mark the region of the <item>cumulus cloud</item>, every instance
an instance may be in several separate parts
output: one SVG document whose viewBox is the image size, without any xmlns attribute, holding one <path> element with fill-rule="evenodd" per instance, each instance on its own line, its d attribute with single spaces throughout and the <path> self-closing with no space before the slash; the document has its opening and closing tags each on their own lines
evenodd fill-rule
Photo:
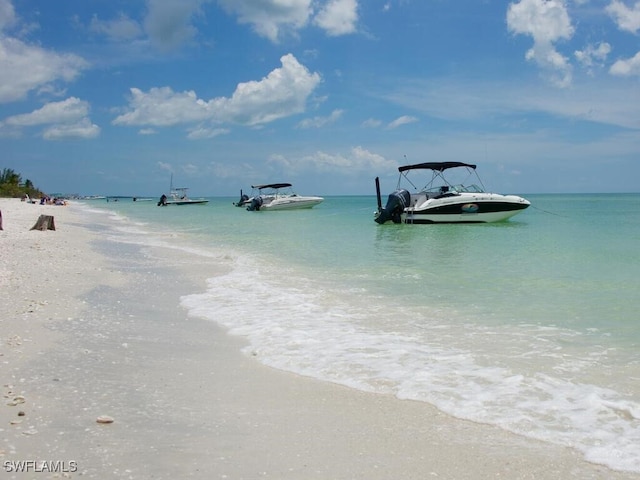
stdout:
<svg viewBox="0 0 640 480">
<path fill-rule="evenodd" d="M 218 0 L 218 2 L 229 14 L 237 16 L 239 23 L 250 25 L 257 34 L 277 43 L 287 35 L 296 35 L 298 31 L 308 26 L 310 22 L 322 29 L 330 36 L 337 36 L 355 33 L 358 19 L 358 0 L 328 0 L 322 3 L 311 0 L 263 0 L 259 1 L 251 0 Z M 317 13 L 313 12 L 316 5 L 320 5 Z"/>
<path fill-rule="evenodd" d="M 162 49 L 173 49 L 190 40 L 195 36 L 197 32 L 196 28 L 192 24 L 192 19 L 201 13 L 201 6 L 209 0 L 147 0 L 148 11 L 143 23 L 146 32 L 151 40 Z"/>
<path fill-rule="evenodd" d="M 88 63 L 79 56 L 71 54 L 60 54 L 40 47 L 36 45 L 29 45 L 18 39 L 0 36 L 0 104 L 24 99 L 29 92 L 40 88 L 49 87 L 54 83 L 61 81 L 70 82 L 76 78 L 84 69 L 88 67 Z"/>
<path fill-rule="evenodd" d="M 147 93 L 137 88 L 130 88 L 129 112 L 119 116 L 112 122 L 116 125 L 130 125 L 137 126 L 146 125 L 163 127 L 186 123 L 191 123 L 204 120 L 210 116 L 211 104 L 197 98 L 196 93 L 192 91 L 174 92 L 170 87 L 151 88 Z"/>
<path fill-rule="evenodd" d="M 81 138 L 88 139 L 97 137 L 100 132 L 100 128 L 94 124 L 87 118 L 83 118 L 77 122 L 70 124 L 56 124 L 46 128 L 43 133 L 43 138 L 47 140 L 59 140 L 67 138 Z"/>
<path fill-rule="evenodd" d="M 314 19 L 314 24 L 320 27 L 326 31 L 329 36 L 339 36 L 356 32 L 356 26 L 358 18 L 357 9 L 358 5 L 356 0 L 330 0 L 322 7 Z"/>
<path fill-rule="evenodd" d="M 88 28 L 92 32 L 104 35 L 111 40 L 116 42 L 129 41 L 140 37 L 143 33 L 141 25 L 136 21 L 121 13 L 119 17 L 113 20 L 101 20 L 95 15 L 93 16 Z"/>
<path fill-rule="evenodd" d="M 370 118 L 362 122 L 362 126 L 366 128 L 376 128 L 381 126 L 382 125 L 382 121 L 378 119 Z"/>
<path fill-rule="evenodd" d="M 6 28 L 10 26 L 16 21 L 16 17 L 14 8 L 10 0 L 0 0 L 0 32 Z"/>
<path fill-rule="evenodd" d="M 209 128 L 200 126 L 193 129 L 188 132 L 187 138 L 194 140 L 212 138 L 222 135 L 228 134 L 230 131 L 229 129 L 221 128 Z"/>
<path fill-rule="evenodd" d="M 622 2 L 618 0 L 613 0 L 606 9 L 607 13 L 613 18 L 620 30 L 629 32 L 636 34 L 640 29 L 640 1 L 636 2 L 633 7 L 628 7 Z M 636 55 L 630 58 L 617 60 L 610 68 L 609 72 L 613 75 L 620 76 L 640 76 L 640 51 Z"/>
<path fill-rule="evenodd" d="M 584 50 L 575 51 L 574 54 L 577 60 L 590 71 L 594 67 L 599 67 L 603 65 L 607 57 L 611 51 L 611 47 L 609 43 L 605 42 L 600 42 L 597 46 L 591 45 L 587 45 Z"/>
<path fill-rule="evenodd" d="M 612 75 L 623 76 L 640 76 L 640 51 L 635 56 L 629 59 L 621 60 L 616 61 L 611 67 L 609 71 Z"/>
<path fill-rule="evenodd" d="M 207 100 L 199 99 L 194 91 L 175 92 L 169 87 L 153 88 L 146 92 L 136 88 L 131 88 L 131 96 L 127 112 L 119 116 L 112 123 L 116 125 L 159 126 L 167 126 L 208 121 L 215 123 L 234 123 L 251 126 L 264 124 L 284 117 L 303 112 L 306 106 L 307 99 L 320 82 L 320 74 L 311 73 L 290 54 L 281 57 L 282 67 L 272 70 L 264 79 L 239 84 L 231 97 L 223 97 Z"/>
<path fill-rule="evenodd" d="M 511 3 L 508 8 L 507 15 L 507 22 L 509 30 L 516 34 L 529 35 L 533 38 L 534 46 L 526 52 L 526 59 L 536 62 L 539 66 L 553 73 L 552 81 L 563 88 L 571 83 L 571 67 L 567 59 L 557 51 L 554 44 L 560 40 L 567 40 L 571 38 L 574 32 L 565 4 L 559 0 L 521 0 L 517 3 Z"/>
<path fill-rule="evenodd" d="M 70 97 L 64 101 L 48 103 L 42 107 L 30 113 L 17 115 L 6 118 L 0 125 L 1 129 L 14 128 L 22 128 L 45 125 L 46 126 L 42 137 L 49 140 L 69 137 L 86 138 L 94 138 L 99 134 L 100 128 L 91 122 L 88 115 L 90 110 L 89 103 L 74 97 Z"/>
<path fill-rule="evenodd" d="M 636 33 L 640 30 L 640 1 L 635 3 L 633 7 L 628 7 L 622 2 L 618 0 L 613 0 L 609 6 L 607 6 L 606 10 L 616 22 L 620 30 Z"/>
<path fill-rule="evenodd" d="M 298 128 L 306 129 L 311 128 L 320 128 L 328 124 L 335 123 L 343 115 L 344 111 L 340 109 L 335 109 L 329 116 L 323 117 L 319 116 L 312 118 L 303 120 L 298 124 Z"/>
<path fill-rule="evenodd" d="M 22 100 L 32 91 L 36 90 L 45 91 L 53 91 L 58 90 L 54 85 L 61 81 L 70 83 L 88 66 L 87 62 L 77 55 L 69 54 L 61 54 L 25 42 L 6 33 L 13 26 L 20 27 L 20 22 L 10 0 L 0 0 L 0 104 Z"/>
<path fill-rule="evenodd" d="M 334 171 L 344 173 L 349 172 L 355 175 L 365 172 L 393 169 L 397 167 L 397 163 L 382 156 L 371 152 L 360 146 L 355 146 L 347 154 L 334 153 L 330 153 L 319 151 L 312 154 L 298 158 L 294 160 L 281 155 L 273 155 L 269 157 L 268 162 L 279 165 L 284 169 L 290 172 L 294 172 L 300 169 L 312 168 L 320 172 L 332 172 Z"/>
<path fill-rule="evenodd" d="M 289 0 L 285 2 L 281 0 L 264 0 L 260 1 L 250 0 L 219 0 L 219 4 L 229 13 L 238 16 L 238 21 L 242 24 L 249 24 L 258 34 L 267 38 L 273 42 L 278 42 L 283 35 L 294 32 L 306 26 L 312 13 L 312 0 Z"/>
<path fill-rule="evenodd" d="M 418 117 L 408 116 L 405 115 L 398 118 L 393 121 L 389 124 L 387 128 L 392 129 L 394 129 L 406 124 L 413 123 L 418 121 Z"/>
</svg>

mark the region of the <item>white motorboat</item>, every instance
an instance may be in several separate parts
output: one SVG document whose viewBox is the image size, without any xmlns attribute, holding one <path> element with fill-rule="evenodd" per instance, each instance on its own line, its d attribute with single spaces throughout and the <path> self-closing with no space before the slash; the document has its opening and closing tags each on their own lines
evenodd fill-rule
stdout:
<svg viewBox="0 0 640 480">
<path fill-rule="evenodd" d="M 276 183 L 270 184 L 252 185 L 255 194 L 251 197 L 241 194 L 241 198 L 239 202 L 235 203 L 236 206 L 246 206 L 246 210 L 253 211 L 285 210 L 304 209 L 312 208 L 322 202 L 325 198 L 317 196 L 304 196 L 294 193 L 291 183 Z"/>
<path fill-rule="evenodd" d="M 487 223 L 505 221 L 530 206 L 530 202 L 519 196 L 486 192 L 476 171 L 476 165 L 459 162 L 428 162 L 398 167 L 400 176 L 396 190 L 390 194 L 386 206 L 382 208 L 379 181 L 376 177 L 376 186 L 378 209 L 375 215 L 375 221 L 380 224 L 388 222 L 414 224 L 449 223 Z M 459 167 L 468 171 L 467 177 L 474 175 L 479 184 L 451 184 L 443 175 L 446 170 Z M 418 189 L 409 178 L 409 173 L 418 170 L 431 170 L 431 178 L 423 189 Z M 405 188 L 401 188 L 406 183 L 414 189 L 414 194 Z"/>
<path fill-rule="evenodd" d="M 172 179 L 174 178 L 172 174 L 170 184 L 170 193 L 168 198 L 164 193 L 160 198 L 157 204 L 159 206 L 179 205 L 202 204 L 206 204 L 209 200 L 202 198 L 196 199 L 192 199 L 187 196 L 187 192 L 188 188 L 184 187 L 173 187 Z"/>
</svg>

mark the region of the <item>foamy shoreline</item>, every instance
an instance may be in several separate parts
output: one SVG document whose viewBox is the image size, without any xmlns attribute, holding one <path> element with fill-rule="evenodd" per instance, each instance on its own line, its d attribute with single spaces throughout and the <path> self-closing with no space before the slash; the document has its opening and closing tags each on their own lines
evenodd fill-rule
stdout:
<svg viewBox="0 0 640 480">
<path fill-rule="evenodd" d="M 192 318 L 179 306 L 180 296 L 205 287 L 205 279 L 219 269 L 214 260 L 190 259 L 187 253 L 158 248 L 150 249 L 110 242 L 86 214 L 73 207 L 31 205 L 15 199 L 0 199 L 4 230 L 0 232 L 0 360 L 4 401 L 0 408 L 0 461 L 9 478 L 166 478 L 381 479 L 466 478 L 553 479 L 564 478 L 625 479 L 639 478 L 585 462 L 576 451 L 518 437 L 495 428 L 454 419 L 425 404 L 365 393 L 270 369 L 241 354 L 242 339 L 230 337 L 213 324 Z M 58 462 L 59 472 L 17 472 L 16 466 L 29 462 Z M 30 231 L 40 214 L 55 215 L 56 231 Z M 113 424 L 99 424 L 96 420 L 103 415 L 114 418 Z"/>
</svg>

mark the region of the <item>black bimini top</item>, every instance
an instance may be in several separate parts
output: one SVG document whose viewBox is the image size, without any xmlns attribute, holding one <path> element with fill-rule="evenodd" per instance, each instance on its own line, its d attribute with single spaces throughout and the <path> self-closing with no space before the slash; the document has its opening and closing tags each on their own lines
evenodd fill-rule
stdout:
<svg viewBox="0 0 640 480">
<path fill-rule="evenodd" d="M 272 184 L 252 185 L 252 188 L 259 189 L 271 188 L 276 189 L 288 187 L 292 187 L 292 184 L 288 183 L 276 183 Z"/>
<path fill-rule="evenodd" d="M 419 169 L 428 169 L 442 172 L 447 169 L 458 167 L 468 167 L 476 170 L 476 165 L 472 164 L 468 164 L 461 162 L 428 162 L 424 163 L 402 166 L 398 168 L 399 172 L 410 170 Z"/>
</svg>

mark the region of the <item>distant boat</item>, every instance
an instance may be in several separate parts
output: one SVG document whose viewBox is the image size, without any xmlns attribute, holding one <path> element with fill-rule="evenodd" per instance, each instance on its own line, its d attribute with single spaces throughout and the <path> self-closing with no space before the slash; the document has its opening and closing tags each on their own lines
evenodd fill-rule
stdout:
<svg viewBox="0 0 640 480">
<path fill-rule="evenodd" d="M 203 198 L 196 199 L 192 199 L 187 196 L 187 192 L 188 188 L 184 187 L 173 187 L 172 182 L 173 174 L 171 177 L 169 198 L 164 193 L 160 198 L 157 204 L 158 206 L 179 205 L 204 204 L 208 203 L 208 200 Z"/>
<path fill-rule="evenodd" d="M 376 177 L 376 188 L 378 207 L 375 217 L 376 223 L 383 224 L 387 222 L 413 224 L 454 223 L 487 223 L 504 221 L 530 206 L 530 202 L 519 196 L 485 192 L 481 186 L 475 185 L 452 184 L 442 175 L 445 171 L 454 168 L 466 168 L 470 174 L 474 174 L 479 184 L 483 185 L 476 171 L 476 165 L 459 162 L 429 162 L 399 167 L 400 177 L 396 190 L 390 194 L 386 206 L 382 208 L 379 181 Z M 408 172 L 429 170 L 433 174 L 425 187 L 412 193 L 400 186 L 403 180 L 415 189 L 414 183 L 407 178 Z"/>
<path fill-rule="evenodd" d="M 276 183 L 270 184 L 252 185 L 255 194 L 251 197 L 241 194 L 241 198 L 239 202 L 235 203 L 236 206 L 246 206 L 246 210 L 253 211 L 308 209 L 322 202 L 325 198 L 317 196 L 305 196 L 299 195 L 294 192 L 290 183 Z"/>
</svg>

